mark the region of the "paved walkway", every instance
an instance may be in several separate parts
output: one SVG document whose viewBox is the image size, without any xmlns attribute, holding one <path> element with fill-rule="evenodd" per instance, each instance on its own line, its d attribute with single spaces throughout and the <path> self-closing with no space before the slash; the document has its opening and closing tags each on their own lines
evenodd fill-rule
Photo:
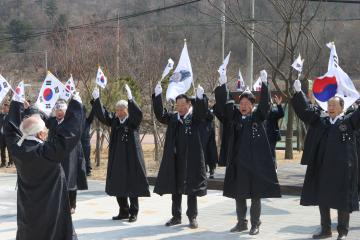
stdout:
<svg viewBox="0 0 360 240">
<path fill-rule="evenodd" d="M 198 220 L 200 229 L 192 230 L 187 228 L 187 219 L 183 215 L 183 225 L 169 228 L 163 225 L 169 219 L 171 204 L 170 196 L 161 197 L 155 194 L 150 198 L 140 198 L 140 207 L 139 220 L 135 223 L 109 220 L 117 211 L 117 206 L 115 198 L 106 196 L 104 192 L 104 183 L 99 181 L 90 181 L 90 190 L 80 192 L 78 196 L 78 207 L 73 219 L 78 236 L 80 240 L 150 239 L 248 239 L 271 240 L 285 239 L 290 240 L 310 239 L 312 233 L 318 229 L 319 215 L 316 207 L 303 207 L 299 205 L 299 197 L 285 196 L 280 199 L 263 199 L 261 234 L 255 237 L 248 236 L 248 232 L 232 234 L 228 231 L 236 222 L 234 200 L 223 197 L 221 191 L 210 191 L 206 197 L 200 198 L 198 202 L 199 210 Z M 15 174 L 0 174 L 0 240 L 15 240 L 16 226 L 16 193 L 15 189 L 16 178 Z M 355 240 L 360 240 L 360 213 L 353 213 L 351 219 L 351 228 L 348 239 Z M 332 239 L 336 239 L 336 225 L 333 225 L 334 235 Z M 333 213 L 334 218 L 337 215 Z"/>
</svg>

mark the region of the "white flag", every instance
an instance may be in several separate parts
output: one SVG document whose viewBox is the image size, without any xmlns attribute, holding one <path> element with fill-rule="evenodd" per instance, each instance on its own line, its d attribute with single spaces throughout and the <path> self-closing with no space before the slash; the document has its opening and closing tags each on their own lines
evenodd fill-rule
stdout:
<svg viewBox="0 0 360 240">
<path fill-rule="evenodd" d="M 96 79 L 96 84 L 102 88 L 105 88 L 107 84 L 107 78 L 104 74 L 100 67 L 98 67 L 98 69 Z"/>
<path fill-rule="evenodd" d="M 185 94 L 190 88 L 193 80 L 193 75 L 192 68 L 189 56 L 187 46 L 185 41 L 184 45 L 178 64 L 173 74 L 170 78 L 170 82 L 166 93 L 166 98 L 169 102 L 170 99 L 175 100 L 177 96 L 181 94 Z"/>
<path fill-rule="evenodd" d="M 65 84 L 65 87 L 60 97 L 61 98 L 67 101 L 69 100 L 71 96 L 75 93 L 76 90 L 74 81 L 72 75 L 70 77 Z"/>
<path fill-rule="evenodd" d="M 160 81 L 162 81 L 169 73 L 173 68 L 174 66 L 174 62 L 170 57 L 168 60 L 168 64 L 166 66 L 164 70 Z"/>
<path fill-rule="evenodd" d="M 260 76 L 255 83 L 254 82 L 253 89 L 255 91 L 260 91 L 262 86 L 262 82 Z"/>
<path fill-rule="evenodd" d="M 40 92 L 35 105 L 41 110 L 45 112 L 49 116 L 55 104 L 66 87 L 50 72 L 49 71 L 41 88 Z"/>
<path fill-rule="evenodd" d="M 299 53 L 299 55 L 291 66 L 297 71 L 300 73 L 302 72 L 303 65 L 304 59 L 301 59 L 301 55 Z"/>
<path fill-rule="evenodd" d="M 239 69 L 237 81 L 237 91 L 244 91 L 245 89 L 245 83 L 242 76 L 240 69 Z"/>
<path fill-rule="evenodd" d="M 10 84 L 7 81 L 0 73 L 0 102 L 3 101 L 3 100 L 11 88 Z"/>
<path fill-rule="evenodd" d="M 220 77 L 224 77 L 225 76 L 226 78 L 227 66 L 228 65 L 231 52 L 232 51 L 230 51 L 224 60 L 221 66 L 219 67 L 218 72 L 220 75 Z"/>
<path fill-rule="evenodd" d="M 12 98 L 12 100 L 20 101 L 24 101 L 25 99 L 25 93 L 24 82 L 22 81 L 20 81 L 14 92 L 14 94 Z"/>
<path fill-rule="evenodd" d="M 327 101 L 334 96 L 340 96 L 344 101 L 344 111 L 355 102 L 360 96 L 353 83 L 349 76 L 344 72 L 340 66 L 338 57 L 334 43 L 328 43 L 327 45 L 330 49 L 330 56 L 328 66 L 328 71 L 325 75 L 314 80 L 313 87 L 313 93 L 315 98 L 321 107 L 325 110 L 327 110 Z"/>
</svg>

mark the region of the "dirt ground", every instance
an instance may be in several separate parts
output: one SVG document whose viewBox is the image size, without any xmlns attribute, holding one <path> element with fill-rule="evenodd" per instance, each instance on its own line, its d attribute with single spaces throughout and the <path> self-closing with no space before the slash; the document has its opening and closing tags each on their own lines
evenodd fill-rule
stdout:
<svg viewBox="0 0 360 240">
<path fill-rule="evenodd" d="M 107 157 L 108 149 L 104 148 L 101 154 L 100 166 L 96 166 L 94 159 L 94 153 L 95 145 L 92 149 L 91 162 L 93 170 L 92 171 L 92 176 L 88 179 L 99 180 L 106 180 L 107 162 Z M 156 174 L 159 167 L 159 162 L 154 161 L 154 144 L 143 144 L 142 146 L 148 175 L 152 175 Z M 278 164 L 282 164 L 282 163 L 291 161 L 295 164 L 299 163 L 301 158 L 302 152 L 294 150 L 293 154 L 295 159 L 291 160 L 285 160 L 284 157 L 285 152 L 282 150 L 277 150 L 277 160 Z M 0 172 L 9 173 L 16 173 L 15 167 L 10 168 L 0 168 Z"/>
</svg>

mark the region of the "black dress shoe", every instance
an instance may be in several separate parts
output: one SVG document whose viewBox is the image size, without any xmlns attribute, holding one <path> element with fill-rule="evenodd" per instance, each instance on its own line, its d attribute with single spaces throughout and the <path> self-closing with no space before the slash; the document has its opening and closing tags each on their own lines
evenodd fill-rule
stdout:
<svg viewBox="0 0 360 240">
<path fill-rule="evenodd" d="M 87 172 L 86 174 L 88 177 L 92 175 L 92 173 L 91 172 Z"/>
<path fill-rule="evenodd" d="M 190 219 L 189 222 L 189 228 L 193 229 L 197 229 L 198 228 L 198 224 L 196 218 L 192 218 L 194 219 Z"/>
<path fill-rule="evenodd" d="M 252 226 L 250 230 L 249 235 L 255 235 L 259 234 L 259 226 L 258 225 L 256 226 Z"/>
<path fill-rule="evenodd" d="M 230 229 L 230 232 L 240 232 L 248 230 L 247 221 L 246 221 L 242 223 L 240 223 L 238 222 L 234 227 Z"/>
<path fill-rule="evenodd" d="M 181 224 L 181 219 L 173 217 L 164 225 L 167 226 L 172 226 L 176 225 Z"/>
<path fill-rule="evenodd" d="M 347 236 L 347 234 L 343 233 L 339 233 L 337 240 L 345 240 Z"/>
<path fill-rule="evenodd" d="M 129 220 L 129 222 L 136 222 L 137 220 L 137 215 L 130 215 Z"/>
<path fill-rule="evenodd" d="M 111 220 L 118 220 L 129 219 L 129 215 L 128 214 L 124 214 L 120 215 L 120 214 L 111 218 L 113 219 Z"/>
<path fill-rule="evenodd" d="M 331 229 L 320 229 L 322 230 L 318 233 L 313 235 L 312 238 L 315 239 L 324 239 L 332 237 L 332 234 Z"/>
</svg>

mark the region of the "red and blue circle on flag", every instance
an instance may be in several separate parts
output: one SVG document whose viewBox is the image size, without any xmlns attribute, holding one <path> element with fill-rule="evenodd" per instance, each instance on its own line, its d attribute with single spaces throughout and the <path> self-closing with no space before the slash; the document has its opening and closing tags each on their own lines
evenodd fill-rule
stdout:
<svg viewBox="0 0 360 240">
<path fill-rule="evenodd" d="M 20 86 L 19 88 L 18 86 L 15 90 L 16 94 L 20 94 L 21 92 Z"/>
<path fill-rule="evenodd" d="M 105 82 L 105 78 L 104 75 L 101 75 L 100 80 L 103 84 Z"/>
<path fill-rule="evenodd" d="M 326 102 L 331 98 L 335 96 L 337 92 L 337 83 L 336 78 L 335 76 L 331 77 L 326 76 L 324 77 L 315 79 L 313 85 L 313 93 L 315 98 L 322 102 Z"/>
<path fill-rule="evenodd" d="M 51 100 L 53 96 L 53 92 L 51 88 L 46 88 L 43 93 L 43 96 L 46 101 L 50 101 Z"/>
</svg>

